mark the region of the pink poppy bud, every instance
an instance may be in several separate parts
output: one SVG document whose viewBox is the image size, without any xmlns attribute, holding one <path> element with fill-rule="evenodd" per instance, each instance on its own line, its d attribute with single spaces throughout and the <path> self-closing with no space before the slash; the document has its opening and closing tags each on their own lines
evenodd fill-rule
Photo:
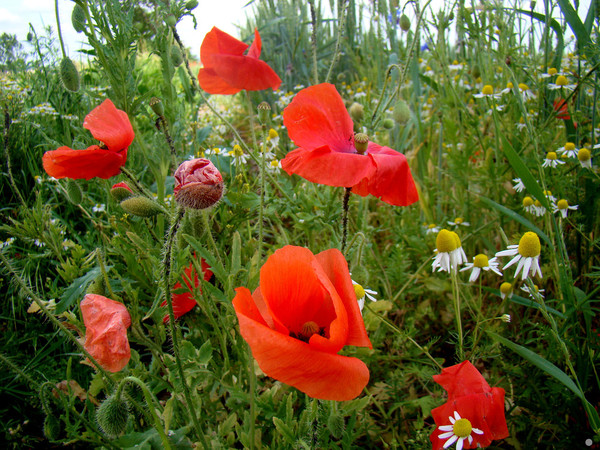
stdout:
<svg viewBox="0 0 600 450">
<path fill-rule="evenodd" d="M 174 195 L 176 200 L 184 207 L 196 209 L 204 209 L 214 205 L 220 200 L 223 194 L 224 186 L 222 176 L 218 170 L 210 160 L 203 158 L 199 158 L 186 161 L 179 166 L 174 175 L 175 179 Z"/>
<path fill-rule="evenodd" d="M 80 306 L 86 331 L 84 347 L 97 362 L 101 366 L 108 371 L 117 372 L 123 369 L 127 364 L 131 356 L 129 343 L 127 337 L 127 329 L 131 324 L 131 318 L 125 306 L 121 303 L 96 294 L 86 294 Z"/>
</svg>

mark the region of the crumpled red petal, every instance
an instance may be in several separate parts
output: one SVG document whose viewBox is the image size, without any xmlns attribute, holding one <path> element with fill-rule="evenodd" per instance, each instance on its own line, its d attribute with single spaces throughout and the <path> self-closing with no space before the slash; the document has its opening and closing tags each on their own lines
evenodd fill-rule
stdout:
<svg viewBox="0 0 600 450">
<path fill-rule="evenodd" d="M 66 146 L 44 153 L 42 160 L 44 169 L 49 176 L 59 179 L 61 178 L 84 179 L 88 180 L 95 177 L 106 179 L 110 178 L 120 173 L 120 169 L 126 162 L 127 151 L 126 149 L 119 153 L 113 151 L 102 149 L 95 145 L 85 150 L 74 150 Z"/>
<path fill-rule="evenodd" d="M 314 149 L 325 146 L 336 152 L 348 152 L 355 153 L 353 142 L 353 122 L 341 98 L 334 85 L 325 83 L 302 89 L 283 111 L 284 124 L 292 141 L 299 147 L 307 149 Z"/>
<path fill-rule="evenodd" d="M 131 318 L 125 306 L 121 303 L 96 294 L 87 294 L 80 304 L 83 320 L 86 330 L 84 347 L 97 362 L 106 370 L 112 372 L 118 372 L 126 366 L 130 358 L 130 348 L 127 336 L 127 329 L 131 324 Z"/>
<path fill-rule="evenodd" d="M 201 284 L 195 270 L 192 262 L 184 271 L 184 281 L 189 291 L 179 294 L 172 294 L 173 313 L 176 320 L 190 311 L 197 305 L 197 303 L 193 296 L 193 288 L 191 284 L 191 280 L 194 279 L 194 287 L 197 287 Z M 201 262 L 201 269 L 203 273 L 203 278 L 205 281 L 209 281 L 213 274 L 207 262 L 202 257 Z M 174 291 L 180 289 L 183 287 L 181 283 L 177 282 L 174 287 Z M 168 312 L 163 318 L 163 323 L 169 323 L 169 315 Z M 167 301 L 163 301 L 160 306 L 167 307 Z"/>
<path fill-rule="evenodd" d="M 108 149 L 114 152 L 120 152 L 127 149 L 133 141 L 135 135 L 133 129 L 126 112 L 117 109 L 110 99 L 106 99 L 104 102 L 92 110 L 84 119 L 83 126 L 91 132 L 94 137 L 104 143 Z"/>
<path fill-rule="evenodd" d="M 467 360 L 459 364 L 444 368 L 440 374 L 433 376 L 434 381 L 444 388 L 447 391 L 449 400 L 462 396 L 490 392 L 491 388 L 485 379 L 475 367 Z"/>
</svg>

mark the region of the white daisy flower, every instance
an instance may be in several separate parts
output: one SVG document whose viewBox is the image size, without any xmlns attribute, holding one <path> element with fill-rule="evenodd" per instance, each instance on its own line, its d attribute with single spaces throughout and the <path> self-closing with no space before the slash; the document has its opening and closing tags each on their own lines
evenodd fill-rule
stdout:
<svg viewBox="0 0 600 450">
<path fill-rule="evenodd" d="M 540 201 L 536 199 L 533 206 L 534 208 L 533 214 L 537 216 L 538 217 L 542 217 L 546 212 L 546 208 L 543 206 L 542 205 Z"/>
<path fill-rule="evenodd" d="M 465 418 L 461 418 L 460 414 L 456 411 L 454 411 L 454 417 L 449 416 L 450 425 L 442 425 L 437 428 L 444 433 L 437 436 L 441 440 L 447 439 L 443 446 L 444 450 L 450 447 L 456 442 L 456 450 L 462 450 L 464 446 L 464 441 L 467 440 L 470 446 L 473 441 L 472 433 L 480 435 L 485 434 L 481 429 L 473 428 L 471 422 Z"/>
<path fill-rule="evenodd" d="M 568 90 L 572 90 L 576 88 L 576 84 L 568 84 L 568 82 L 567 78 L 563 75 L 559 75 L 556 79 L 555 83 L 550 83 L 546 86 L 551 90 L 555 90 L 563 88 Z"/>
<path fill-rule="evenodd" d="M 507 249 L 496 253 L 495 257 L 508 256 L 515 256 L 503 268 L 503 270 L 518 262 L 517 268 L 515 272 L 515 278 L 521 273 L 521 279 L 524 280 L 529 276 L 530 270 L 533 276 L 538 275 L 542 277 L 541 269 L 539 263 L 539 259 L 541 251 L 541 246 L 539 238 L 535 232 L 526 232 L 521 238 L 518 245 L 509 245 Z"/>
<path fill-rule="evenodd" d="M 269 162 L 270 163 L 266 165 L 266 170 L 270 172 L 278 172 L 282 169 L 280 160 L 274 159 L 273 160 Z"/>
<path fill-rule="evenodd" d="M 431 223 L 433 224 L 425 224 L 426 230 L 426 234 L 439 233 L 440 229 L 440 227 L 435 224 Z"/>
<path fill-rule="evenodd" d="M 543 289 L 539 289 L 537 285 L 533 285 L 533 289 L 530 289 L 528 285 L 522 285 L 521 290 L 527 293 L 531 299 L 535 299 L 534 300 L 538 297 L 544 298 L 544 297 L 543 293 L 546 291 Z"/>
<path fill-rule="evenodd" d="M 500 286 L 499 291 L 500 289 L 500 294 L 502 299 L 504 299 L 508 297 L 509 299 L 511 298 L 513 294 L 512 292 L 513 286 L 511 283 L 507 282 L 503 282 Z"/>
<path fill-rule="evenodd" d="M 579 149 L 576 148 L 575 144 L 571 142 L 567 142 L 564 146 L 557 149 L 556 152 L 560 154 L 562 156 L 566 156 L 570 158 L 576 158 L 578 154 Z"/>
<path fill-rule="evenodd" d="M 492 98 L 499 98 L 503 95 L 500 93 L 498 94 L 494 94 L 492 85 L 486 85 L 482 87 L 482 91 L 478 94 L 474 94 L 473 97 L 476 98 L 481 98 L 485 97 Z"/>
<path fill-rule="evenodd" d="M 353 285 L 361 313 L 364 307 L 365 302 L 365 298 L 366 298 L 373 302 L 375 302 L 378 300 L 373 296 L 379 294 L 375 291 L 370 289 L 366 289 L 362 286 L 353 280 L 351 280 Z"/>
<path fill-rule="evenodd" d="M 234 145 L 233 149 L 228 152 L 228 155 L 234 158 L 233 163 L 235 165 L 241 165 L 246 164 L 248 159 L 248 155 L 244 153 L 240 145 L 236 144 L 237 145 Z"/>
<path fill-rule="evenodd" d="M 453 220 L 455 221 L 450 221 L 446 222 L 450 225 L 455 226 L 463 226 L 467 227 L 471 225 L 470 224 L 469 222 L 465 222 L 463 218 L 459 217 L 458 217 Z"/>
<path fill-rule="evenodd" d="M 552 195 L 552 192 L 548 190 L 544 190 L 543 193 L 545 197 L 550 201 L 548 202 L 556 202 L 556 198 Z"/>
<path fill-rule="evenodd" d="M 535 93 L 525 84 L 523 83 L 519 83 L 518 87 L 523 97 L 524 101 L 535 99 L 536 97 Z"/>
<path fill-rule="evenodd" d="M 525 186 L 520 178 L 516 178 L 512 180 L 515 184 L 513 187 L 515 191 L 520 193 L 521 192 L 525 190 Z"/>
<path fill-rule="evenodd" d="M 514 87 L 513 83 L 512 82 L 508 82 L 506 88 L 500 91 L 500 95 L 501 93 L 502 95 L 511 93 Z"/>
<path fill-rule="evenodd" d="M 273 149 L 277 147 L 280 139 L 278 134 L 277 131 L 272 128 L 271 127 L 268 134 L 267 141 L 271 146 Z"/>
<path fill-rule="evenodd" d="M 577 157 L 580 162 L 581 166 L 584 168 L 592 169 L 592 163 L 591 154 L 590 150 L 586 148 L 583 148 L 578 151 Z"/>
<path fill-rule="evenodd" d="M 504 315 L 500 316 L 500 320 L 501 320 L 506 323 L 510 323 L 511 322 L 511 318 L 510 314 L 502 314 Z"/>
<path fill-rule="evenodd" d="M 543 73 L 538 76 L 543 79 L 548 78 L 550 78 L 558 73 L 556 68 L 552 67 L 551 68 L 550 67 L 546 73 Z"/>
<path fill-rule="evenodd" d="M 436 255 L 432 264 L 432 271 L 444 271 L 449 272 L 452 270 L 456 271 L 459 266 L 467 261 L 466 254 L 462 248 L 460 238 L 455 232 L 444 229 L 441 229 L 436 238 L 436 244 L 437 248 L 435 249 Z"/>
<path fill-rule="evenodd" d="M 492 271 L 498 275 L 502 277 L 502 273 L 498 270 L 499 263 L 496 257 L 489 259 L 486 255 L 482 254 L 477 254 L 473 259 L 473 263 L 466 263 L 464 267 L 460 271 L 472 270 L 469 280 L 472 283 L 477 280 L 482 270 L 487 271 Z"/>
<path fill-rule="evenodd" d="M 556 168 L 558 165 L 565 164 L 565 162 L 558 159 L 558 156 L 556 152 L 551 151 L 547 153 L 546 157 L 543 162 L 542 167 L 549 167 Z"/>
<path fill-rule="evenodd" d="M 521 117 L 516 125 L 519 131 L 523 131 L 527 126 L 523 117 Z"/>
<path fill-rule="evenodd" d="M 555 213 L 560 212 L 560 213 L 563 218 L 567 218 L 568 210 L 576 210 L 578 209 L 578 205 L 572 205 L 574 206 L 569 205 L 568 201 L 564 199 L 560 199 L 557 203 L 553 205 L 553 213 Z"/>
</svg>

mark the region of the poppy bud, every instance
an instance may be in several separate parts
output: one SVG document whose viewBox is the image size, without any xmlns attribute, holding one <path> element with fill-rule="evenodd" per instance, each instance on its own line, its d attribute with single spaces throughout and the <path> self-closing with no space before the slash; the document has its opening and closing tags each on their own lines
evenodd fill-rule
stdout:
<svg viewBox="0 0 600 450">
<path fill-rule="evenodd" d="M 72 92 L 78 92 L 80 85 L 79 74 L 73 62 L 70 58 L 66 57 L 61 60 L 60 66 L 60 74 L 61 80 L 63 84 L 66 89 Z"/>
<path fill-rule="evenodd" d="M 352 118 L 354 122 L 361 122 L 364 117 L 364 106 L 356 102 L 355 102 L 350 106 L 349 111 L 350 115 Z"/>
<path fill-rule="evenodd" d="M 76 180 L 69 179 L 67 182 L 67 186 L 66 189 L 68 198 L 72 203 L 77 205 L 81 203 L 83 194 L 81 188 Z"/>
<path fill-rule="evenodd" d="M 260 122 L 264 124 L 268 122 L 269 118 L 269 114 L 271 110 L 271 106 L 266 102 L 264 101 L 259 104 L 257 108 L 258 112 L 258 115 Z"/>
<path fill-rule="evenodd" d="M 175 179 L 174 195 L 176 200 L 183 207 L 195 209 L 205 209 L 216 204 L 222 198 L 224 187 L 222 176 L 218 170 L 210 160 L 203 158 L 198 158 L 192 160 L 186 161 L 179 166 L 174 175 Z"/>
<path fill-rule="evenodd" d="M 79 33 L 84 32 L 86 25 L 86 18 L 84 10 L 80 5 L 76 4 L 73 9 L 71 17 L 72 25 L 75 30 Z"/>
<path fill-rule="evenodd" d="M 340 439 L 343 435 L 345 428 L 345 422 L 343 416 L 338 412 L 334 412 L 329 415 L 327 422 L 327 427 L 330 432 L 335 439 Z"/>
<path fill-rule="evenodd" d="M 60 422 L 55 415 L 47 414 L 44 420 L 43 429 L 44 434 L 49 441 L 55 441 L 59 439 L 60 434 L 61 430 Z"/>
<path fill-rule="evenodd" d="M 171 14 L 165 18 L 165 23 L 170 27 L 175 27 L 177 23 L 177 20 L 175 16 Z"/>
<path fill-rule="evenodd" d="M 410 29 L 410 24 L 411 26 L 410 20 L 406 14 L 402 14 L 399 20 L 399 24 L 401 29 L 406 32 L 407 31 Z"/>
<path fill-rule="evenodd" d="M 108 436 L 112 438 L 120 436 L 125 431 L 129 414 L 129 408 L 127 402 L 116 395 L 113 394 L 106 399 L 98 408 L 96 411 L 96 419 L 97 423 L 103 432 Z"/>
<path fill-rule="evenodd" d="M 354 137 L 354 142 L 356 150 L 361 154 L 364 154 L 368 147 L 368 137 L 366 134 L 362 133 L 357 133 Z"/>
<path fill-rule="evenodd" d="M 481 72 L 480 67 L 476 64 L 472 67 L 471 72 L 471 74 L 474 79 L 477 79 L 481 77 Z"/>
<path fill-rule="evenodd" d="M 392 119 L 388 118 L 387 118 L 383 120 L 382 124 L 384 128 L 385 129 L 392 129 L 394 126 L 394 122 Z"/>
<path fill-rule="evenodd" d="M 129 214 L 141 217 L 150 217 L 162 212 L 164 211 L 156 202 L 146 197 L 142 196 L 133 196 L 135 197 L 130 197 L 120 202 L 121 207 Z"/>
<path fill-rule="evenodd" d="M 183 57 L 180 49 L 178 45 L 173 45 L 171 48 L 170 57 L 171 55 L 171 61 L 175 67 L 179 67 L 183 62 Z"/>
<path fill-rule="evenodd" d="M 394 106 L 393 113 L 393 118 L 398 124 L 403 125 L 407 123 L 411 116 L 411 112 L 409 107 L 407 103 L 403 100 L 399 100 Z"/>
<path fill-rule="evenodd" d="M 28 32 L 26 38 L 28 42 L 32 42 L 33 41 L 33 37 L 34 37 L 32 32 Z"/>
<path fill-rule="evenodd" d="M 152 97 L 149 102 L 149 105 L 155 114 L 159 116 L 164 116 L 164 106 L 159 98 L 155 97 Z"/>
<path fill-rule="evenodd" d="M 93 294 L 100 295 L 104 296 L 106 293 L 104 278 L 102 274 L 101 274 L 93 280 L 89 285 L 86 291 L 86 294 Z"/>
<path fill-rule="evenodd" d="M 198 1 L 196 0 L 190 0 L 185 4 L 185 8 L 189 11 L 193 10 L 194 9 L 198 6 Z"/>
<path fill-rule="evenodd" d="M 126 182 L 120 182 L 113 185 L 110 192 L 111 196 L 117 201 L 120 202 L 125 199 L 132 196 L 133 192 L 127 184 Z"/>
</svg>

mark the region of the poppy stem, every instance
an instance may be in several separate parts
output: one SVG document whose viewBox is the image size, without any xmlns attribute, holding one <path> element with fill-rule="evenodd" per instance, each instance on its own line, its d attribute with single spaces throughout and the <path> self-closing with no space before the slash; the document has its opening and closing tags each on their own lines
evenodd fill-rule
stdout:
<svg viewBox="0 0 600 450">
<path fill-rule="evenodd" d="M 10 115 L 6 106 L 5 105 L 4 118 L 4 130 L 3 147 L 6 161 L 7 165 L 7 171 L 10 183 L 15 193 L 18 197 L 24 207 L 27 207 L 27 204 L 24 199 L 21 193 L 16 184 L 12 174 L 12 166 L 10 154 L 8 145 L 9 143 L 9 131 L 11 124 L 11 120 Z"/>
<path fill-rule="evenodd" d="M 336 45 L 331 63 L 326 77 L 325 82 L 328 83 L 331 77 L 334 68 L 336 64 L 339 59 L 340 53 L 341 40 L 342 40 L 345 23 L 347 8 L 347 2 L 344 0 L 338 0 L 337 4 L 338 10 L 338 21 L 337 36 Z"/>
<path fill-rule="evenodd" d="M 313 63 L 313 69 L 314 85 L 319 84 L 318 77 L 317 49 L 317 19 L 314 0 L 310 0 L 308 1 L 310 8 L 312 29 L 311 38 L 312 55 Z"/>
<path fill-rule="evenodd" d="M 201 428 L 194 406 L 181 361 L 179 349 L 179 339 L 178 330 L 176 326 L 170 284 L 172 249 L 178 229 L 185 214 L 185 208 L 178 208 L 176 215 L 173 217 L 170 229 L 164 245 L 163 274 L 163 289 L 164 299 L 167 303 L 169 318 L 168 324 L 173 346 L 173 351 L 180 380 L 183 388 L 186 405 L 192 420 L 196 435 L 201 442 L 204 448 L 209 448 Z"/>
<path fill-rule="evenodd" d="M 342 235 L 341 252 L 344 253 L 346 245 L 347 235 L 348 214 L 349 206 L 349 200 L 351 191 L 351 187 L 346 187 L 344 194 L 343 200 L 342 231 Z"/>
<path fill-rule="evenodd" d="M 455 266 L 451 270 L 452 285 L 454 305 L 455 313 L 458 335 L 458 346 L 457 353 L 459 362 L 464 360 L 464 342 L 463 334 L 461 317 L 460 294 L 458 284 L 458 277 L 457 272 Z"/>
</svg>

